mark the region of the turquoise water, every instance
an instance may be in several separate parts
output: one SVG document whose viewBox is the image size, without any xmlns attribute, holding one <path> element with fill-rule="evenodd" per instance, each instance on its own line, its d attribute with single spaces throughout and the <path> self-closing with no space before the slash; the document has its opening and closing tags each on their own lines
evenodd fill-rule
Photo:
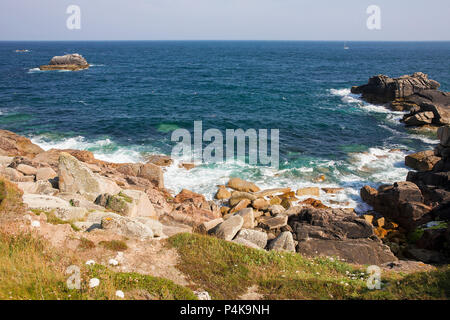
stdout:
<svg viewBox="0 0 450 320">
<path fill-rule="evenodd" d="M 432 135 L 416 135 L 405 129 L 398 121 L 403 115 L 363 102 L 348 90 L 353 85 L 366 83 L 370 76 L 382 73 L 395 76 L 421 71 L 440 82 L 442 90 L 450 91 L 450 77 L 448 71 L 450 56 L 450 42 L 405 43 L 348 43 L 350 50 L 343 50 L 343 44 L 338 42 L 224 42 L 216 41 L 182 42 L 0 42 L 0 127 L 28 136 L 45 149 L 53 147 L 89 149 L 99 158 L 117 162 L 140 161 L 145 153 L 170 153 L 174 144 L 170 140 L 172 130 L 179 128 L 193 129 L 194 120 L 203 120 L 203 128 L 233 129 L 264 128 L 280 130 L 280 170 L 237 162 L 221 164 L 205 164 L 188 172 L 173 165 L 166 173 L 166 185 L 176 192 L 183 186 L 212 197 L 216 185 L 224 182 L 229 175 L 239 175 L 257 182 L 263 187 L 289 186 L 293 188 L 313 185 L 346 187 L 345 193 L 334 200 L 324 195 L 323 201 L 337 206 L 358 205 L 358 188 L 367 183 L 374 185 L 404 179 L 407 171 L 403 164 L 404 154 L 429 148 L 437 141 Z M 80 72 L 39 71 L 36 67 L 47 63 L 52 56 L 74 52 L 82 54 L 92 66 Z M 15 49 L 29 49 L 29 53 L 15 53 Z M 324 174 L 325 182 L 316 182 Z M 336 205 L 331 200 L 343 202 Z"/>
</svg>

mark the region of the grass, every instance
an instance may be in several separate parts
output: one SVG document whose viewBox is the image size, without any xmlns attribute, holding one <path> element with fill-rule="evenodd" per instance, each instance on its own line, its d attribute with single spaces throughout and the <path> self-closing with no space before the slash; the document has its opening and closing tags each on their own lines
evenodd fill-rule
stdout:
<svg viewBox="0 0 450 320">
<path fill-rule="evenodd" d="M 22 200 L 22 190 L 18 189 L 16 185 L 5 179 L 0 176 L 0 219 L 6 219 L 18 212 L 24 212 L 24 206 Z"/>
<path fill-rule="evenodd" d="M 12 235 L 1 231 L 0 236 L 0 299 L 26 299 L 39 300 L 43 299 L 62 300 L 69 300 L 116 299 L 115 290 L 122 290 L 125 294 L 125 299 L 197 299 L 192 291 L 187 288 L 178 285 L 166 279 L 133 273 L 116 272 L 106 267 L 100 265 L 88 266 L 66 252 L 59 252 L 50 246 L 44 241 L 30 234 Z M 70 274 L 66 274 L 66 269 L 72 265 L 79 266 L 80 272 L 81 286 L 80 290 L 67 288 L 66 282 Z M 94 277 L 100 279 L 100 286 L 93 288 L 88 287 L 89 279 Z"/>
<path fill-rule="evenodd" d="M 192 282 L 209 292 L 213 299 L 236 299 L 247 291 L 250 286 L 257 285 L 261 294 L 267 299 L 448 299 L 450 295 L 450 267 L 444 267 L 434 272 L 418 273 L 407 275 L 391 272 L 382 273 L 382 290 L 368 290 L 366 283 L 368 276 L 364 270 L 333 259 L 323 258 L 308 259 L 293 253 L 257 250 L 211 237 L 194 234 L 179 234 L 169 238 L 170 245 L 178 250 L 181 258 L 178 268 L 189 277 Z"/>
<path fill-rule="evenodd" d="M 114 251 L 124 251 L 128 249 L 128 248 L 127 244 L 123 241 L 119 240 L 112 240 L 108 241 L 102 241 L 98 244 L 100 245 L 107 249 Z"/>
<path fill-rule="evenodd" d="M 78 240 L 80 240 L 78 247 L 79 248 L 83 250 L 91 249 L 95 248 L 95 243 L 92 241 L 84 237 L 82 237 Z"/>
</svg>

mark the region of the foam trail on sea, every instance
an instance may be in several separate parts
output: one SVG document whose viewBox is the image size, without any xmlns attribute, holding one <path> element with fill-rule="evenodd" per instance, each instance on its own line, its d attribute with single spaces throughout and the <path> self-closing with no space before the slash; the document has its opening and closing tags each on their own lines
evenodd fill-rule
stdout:
<svg viewBox="0 0 450 320">
<path fill-rule="evenodd" d="M 32 142 L 38 145 L 44 150 L 55 149 L 68 149 L 87 150 L 92 152 L 97 159 L 110 162 L 118 163 L 139 162 L 143 161 L 141 153 L 136 146 L 123 147 L 119 146 L 108 138 L 92 141 L 88 141 L 84 136 L 79 136 L 67 138 L 54 139 L 50 140 L 47 136 L 36 136 L 31 138 Z"/>
</svg>

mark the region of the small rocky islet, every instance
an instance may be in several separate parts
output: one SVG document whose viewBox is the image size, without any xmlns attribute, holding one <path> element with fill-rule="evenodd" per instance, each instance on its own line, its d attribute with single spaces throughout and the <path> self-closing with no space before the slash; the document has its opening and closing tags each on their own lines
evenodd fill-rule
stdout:
<svg viewBox="0 0 450 320">
<path fill-rule="evenodd" d="M 333 257 L 350 263 L 396 267 L 404 264 L 435 263 L 439 264 L 448 263 L 450 255 L 449 205 L 450 195 L 449 173 L 450 167 L 450 122 L 446 114 L 449 107 L 449 94 L 437 90 L 440 85 L 421 72 L 394 79 L 382 75 L 371 78 L 367 85 L 352 88 L 352 92 L 360 94 L 363 99 L 372 103 L 386 104 L 387 107 L 411 112 L 403 119 L 406 125 L 416 126 L 429 125 L 439 128 L 437 132 L 440 144 L 434 149 L 406 156 L 405 163 L 412 168 L 406 180 L 374 189 L 368 185 L 361 189 L 361 198 L 374 208 L 360 216 L 351 208 L 329 208 L 320 201 L 320 192 L 330 194 L 343 192 L 342 188 L 325 188 L 313 187 L 297 189 L 285 188 L 262 190 L 255 184 L 237 177 L 231 177 L 226 185 L 219 185 L 214 200 L 208 200 L 202 195 L 183 188 L 176 196 L 164 187 L 164 169 L 173 162 L 167 156 L 151 156 L 146 163 L 112 163 L 96 159 L 90 151 L 53 149 L 45 151 L 26 138 L 6 130 L 0 130 L 0 175 L 17 185 L 23 191 L 23 200 L 32 216 L 38 211 L 51 212 L 60 220 L 69 222 L 80 232 L 98 232 L 140 239 L 164 238 L 180 232 L 198 232 L 260 250 L 275 250 L 296 252 L 306 256 L 322 256 Z M 56 68 L 73 65 L 73 59 L 55 57 L 50 64 Z M 427 121 L 409 121 L 410 116 Z M 76 61 L 83 61 L 79 56 Z"/>
<path fill-rule="evenodd" d="M 42 71 L 61 70 L 73 71 L 77 71 L 89 68 L 89 64 L 84 57 L 77 53 L 68 54 L 61 56 L 56 56 L 51 59 L 48 65 L 42 65 L 38 68 Z"/>
</svg>

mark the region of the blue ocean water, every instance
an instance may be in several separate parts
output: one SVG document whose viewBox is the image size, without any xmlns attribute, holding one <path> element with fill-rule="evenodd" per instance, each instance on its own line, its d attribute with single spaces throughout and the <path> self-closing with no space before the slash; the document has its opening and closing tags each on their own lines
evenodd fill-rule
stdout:
<svg viewBox="0 0 450 320">
<path fill-rule="evenodd" d="M 433 134 L 416 134 L 398 122 L 403 114 L 365 103 L 350 93 L 350 86 L 366 83 L 369 77 L 376 74 L 395 76 L 421 71 L 440 82 L 442 91 L 450 91 L 450 42 L 397 43 L 393 42 L 349 42 L 350 50 L 344 50 L 341 42 L 188 41 L 151 41 L 147 42 L 0 42 L 0 127 L 29 137 L 46 149 L 53 147 L 89 149 L 99 158 L 117 162 L 140 161 L 145 153 L 170 153 L 174 144 L 169 139 L 174 128 L 193 129 L 194 120 L 203 120 L 203 128 L 234 129 L 263 128 L 280 130 L 280 166 L 279 170 L 242 163 L 206 164 L 189 171 L 173 166 L 166 171 L 166 185 L 176 192 L 183 186 L 212 197 L 217 184 L 223 183 L 231 175 L 238 175 L 256 182 L 263 187 L 340 186 L 345 187 L 345 194 L 338 196 L 323 195 L 325 203 L 338 206 L 354 206 L 359 202 L 358 189 L 366 183 L 374 185 L 404 179 L 407 171 L 403 164 L 404 154 L 430 148 L 436 141 Z M 92 66 L 79 72 L 39 71 L 37 67 L 48 62 L 52 56 L 76 52 L 82 54 Z M 29 49 L 27 53 L 16 53 L 15 49 Z M 317 182 L 323 174 L 325 181 Z"/>
</svg>

